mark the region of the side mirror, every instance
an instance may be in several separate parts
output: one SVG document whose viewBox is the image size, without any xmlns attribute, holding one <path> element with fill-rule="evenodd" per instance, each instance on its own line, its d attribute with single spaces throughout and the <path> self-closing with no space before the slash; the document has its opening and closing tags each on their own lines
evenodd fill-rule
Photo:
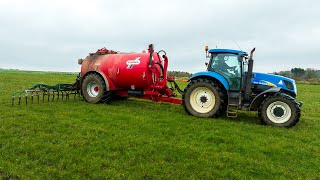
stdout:
<svg viewBox="0 0 320 180">
<path fill-rule="evenodd" d="M 239 62 L 242 62 L 244 57 L 244 55 L 240 54 L 239 54 L 237 58 Z"/>
</svg>

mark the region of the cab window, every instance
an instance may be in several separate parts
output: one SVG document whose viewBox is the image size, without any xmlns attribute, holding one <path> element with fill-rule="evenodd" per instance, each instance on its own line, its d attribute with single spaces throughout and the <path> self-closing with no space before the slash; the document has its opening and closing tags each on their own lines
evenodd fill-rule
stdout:
<svg viewBox="0 0 320 180">
<path fill-rule="evenodd" d="M 238 90 L 240 89 L 241 75 L 241 63 L 238 59 L 238 55 L 237 54 L 225 53 L 220 53 L 218 54 L 212 54 L 210 62 L 210 66 L 209 70 L 216 72 L 220 74 L 226 78 L 229 83 L 230 89 L 231 90 Z"/>
</svg>

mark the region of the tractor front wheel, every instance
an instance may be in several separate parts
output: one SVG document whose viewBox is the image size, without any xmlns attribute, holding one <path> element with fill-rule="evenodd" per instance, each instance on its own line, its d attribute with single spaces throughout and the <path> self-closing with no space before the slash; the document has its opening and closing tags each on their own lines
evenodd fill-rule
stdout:
<svg viewBox="0 0 320 180">
<path fill-rule="evenodd" d="M 260 105 L 259 110 L 259 116 L 262 122 L 263 123 L 269 125 L 281 127 L 291 127 L 295 125 L 299 120 L 300 116 L 300 105 L 296 102 L 294 98 L 288 95 L 281 93 L 279 93 L 272 96 L 267 99 Z"/>
<path fill-rule="evenodd" d="M 105 103 L 109 101 L 110 97 L 110 92 L 106 90 L 106 86 L 105 82 L 102 77 L 97 74 L 88 74 L 84 79 L 82 83 L 82 92 L 83 96 L 87 102 L 94 103 L 103 102 Z"/>
<path fill-rule="evenodd" d="M 217 116 L 225 110 L 224 106 L 226 106 L 224 98 L 224 94 L 217 84 L 216 85 L 213 81 L 205 79 L 195 79 L 197 80 L 192 80 L 185 89 L 184 91 L 183 100 L 183 105 L 186 111 L 190 114 L 199 117 L 210 117 Z"/>
</svg>

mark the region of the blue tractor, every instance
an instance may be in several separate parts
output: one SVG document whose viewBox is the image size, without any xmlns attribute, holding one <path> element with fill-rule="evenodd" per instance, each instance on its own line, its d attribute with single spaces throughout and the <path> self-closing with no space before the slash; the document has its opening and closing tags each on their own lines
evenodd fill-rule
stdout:
<svg viewBox="0 0 320 180">
<path fill-rule="evenodd" d="M 185 89 L 183 95 L 183 105 L 186 111 L 190 114 L 199 117 L 216 117 L 224 113 L 229 117 L 237 117 L 237 110 L 257 111 L 262 123 L 269 125 L 283 127 L 292 127 L 299 121 L 300 115 L 300 110 L 302 103 L 295 100 L 297 93 L 296 85 L 294 80 L 286 77 L 276 75 L 253 72 L 253 55 L 255 48 L 251 51 L 250 56 L 245 52 L 237 50 L 225 49 L 209 49 L 206 45 L 206 56 L 211 60 L 207 64 L 207 71 L 195 73 L 189 80 L 189 83 Z"/>
</svg>

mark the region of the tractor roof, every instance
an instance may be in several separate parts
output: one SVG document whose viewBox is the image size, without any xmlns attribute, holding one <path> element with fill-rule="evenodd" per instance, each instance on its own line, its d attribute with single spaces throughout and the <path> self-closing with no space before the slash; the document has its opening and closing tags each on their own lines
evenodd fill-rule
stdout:
<svg viewBox="0 0 320 180">
<path fill-rule="evenodd" d="M 211 49 L 210 48 L 209 53 L 229 53 L 238 54 L 242 54 L 247 55 L 247 53 L 243 51 L 228 49 Z"/>
</svg>

